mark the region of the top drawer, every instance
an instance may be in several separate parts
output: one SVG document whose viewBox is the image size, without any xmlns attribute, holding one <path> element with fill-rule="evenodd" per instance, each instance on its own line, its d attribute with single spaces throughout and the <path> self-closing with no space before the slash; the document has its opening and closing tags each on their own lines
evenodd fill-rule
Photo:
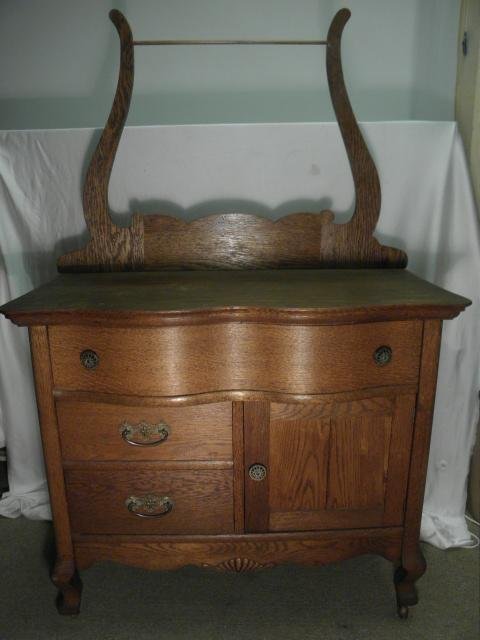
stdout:
<svg viewBox="0 0 480 640">
<path fill-rule="evenodd" d="M 50 326 L 49 333 L 54 384 L 57 389 L 105 392 L 138 395 L 158 395 L 171 396 L 213 392 L 221 390 L 256 390 L 303 394 L 329 393 L 384 386 L 417 383 L 422 335 L 422 322 L 416 320 L 344 325 L 301 326 L 246 323 L 229 323 L 206 325 L 138 328 L 109 328 L 85 326 Z"/>
</svg>

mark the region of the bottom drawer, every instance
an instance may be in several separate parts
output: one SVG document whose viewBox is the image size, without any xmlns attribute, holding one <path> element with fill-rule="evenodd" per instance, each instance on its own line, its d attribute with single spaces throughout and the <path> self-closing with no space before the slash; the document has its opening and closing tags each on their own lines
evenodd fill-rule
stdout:
<svg viewBox="0 0 480 640">
<path fill-rule="evenodd" d="M 171 469 L 157 463 L 137 465 L 127 463 L 115 464 L 100 463 L 87 465 L 71 466 L 65 469 L 66 488 L 72 529 L 73 533 L 97 534 L 101 533 L 114 534 L 216 534 L 233 532 L 233 510 L 232 469 Z"/>
</svg>

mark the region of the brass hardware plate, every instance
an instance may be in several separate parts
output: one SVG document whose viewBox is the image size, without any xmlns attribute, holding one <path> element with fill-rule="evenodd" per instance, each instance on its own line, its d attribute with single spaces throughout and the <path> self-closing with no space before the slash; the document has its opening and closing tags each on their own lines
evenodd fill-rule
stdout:
<svg viewBox="0 0 480 640">
<path fill-rule="evenodd" d="M 143 496 L 131 496 L 126 499 L 125 504 L 129 511 L 136 516 L 146 518 L 156 518 L 164 516 L 171 512 L 174 505 L 173 501 L 168 497 L 155 494 L 147 494 Z"/>
<path fill-rule="evenodd" d="M 135 446 L 148 447 L 157 446 L 166 440 L 170 434 L 170 428 L 165 422 L 161 421 L 156 424 L 150 424 L 144 421 L 142 421 L 135 425 L 124 422 L 120 427 L 120 432 L 121 436 L 126 443 Z"/>
</svg>

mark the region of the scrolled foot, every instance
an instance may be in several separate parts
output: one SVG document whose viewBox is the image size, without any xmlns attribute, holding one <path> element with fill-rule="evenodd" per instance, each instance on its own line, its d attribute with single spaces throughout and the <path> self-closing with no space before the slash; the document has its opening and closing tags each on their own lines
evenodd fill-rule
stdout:
<svg viewBox="0 0 480 640">
<path fill-rule="evenodd" d="M 73 561 L 69 560 L 65 561 L 57 561 L 51 576 L 52 581 L 58 589 L 56 604 L 58 612 L 63 615 L 78 615 L 80 611 L 82 584 L 74 565 Z"/>
</svg>

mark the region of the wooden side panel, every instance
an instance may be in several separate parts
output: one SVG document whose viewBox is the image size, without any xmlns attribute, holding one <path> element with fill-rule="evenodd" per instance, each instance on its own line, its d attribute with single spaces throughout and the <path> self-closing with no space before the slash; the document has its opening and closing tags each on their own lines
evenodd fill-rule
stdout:
<svg viewBox="0 0 480 640">
<path fill-rule="evenodd" d="M 37 402 L 46 470 L 50 497 L 57 552 L 57 563 L 71 564 L 69 571 L 73 574 L 74 566 L 74 559 L 70 524 L 65 487 L 61 453 L 53 395 L 53 384 L 50 360 L 48 336 L 46 327 L 31 327 L 29 332 Z"/>
<path fill-rule="evenodd" d="M 434 405 L 436 389 L 442 325 L 441 320 L 429 320 L 424 323 L 423 345 L 418 396 L 414 427 L 407 498 L 406 502 L 405 531 L 403 545 L 403 558 L 402 563 L 405 570 L 415 575 L 422 574 L 425 569 L 425 564 L 418 547 L 429 452 Z"/>
</svg>

